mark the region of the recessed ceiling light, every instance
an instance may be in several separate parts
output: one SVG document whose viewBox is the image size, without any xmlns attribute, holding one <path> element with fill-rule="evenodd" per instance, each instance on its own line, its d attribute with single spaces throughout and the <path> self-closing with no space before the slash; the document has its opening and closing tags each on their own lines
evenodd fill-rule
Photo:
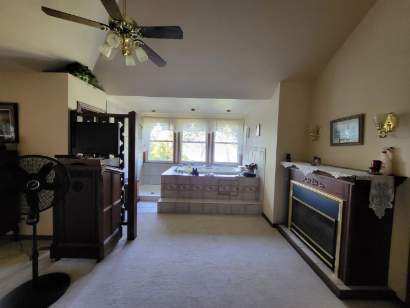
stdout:
<svg viewBox="0 0 410 308">
<path fill-rule="evenodd" d="M 195 108 L 191 108 L 192 113 L 193 112 L 197 110 Z"/>
<path fill-rule="evenodd" d="M 229 109 L 227 109 L 226 112 L 228 112 L 228 113 L 232 111 Z"/>
</svg>

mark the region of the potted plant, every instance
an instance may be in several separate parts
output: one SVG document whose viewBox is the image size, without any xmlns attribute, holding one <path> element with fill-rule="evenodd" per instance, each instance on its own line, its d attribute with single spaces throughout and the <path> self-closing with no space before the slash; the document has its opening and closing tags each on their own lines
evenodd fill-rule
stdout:
<svg viewBox="0 0 410 308">
<path fill-rule="evenodd" d="M 250 163 L 252 164 L 245 165 L 246 169 L 248 169 L 244 172 L 244 176 L 249 177 L 255 177 L 255 175 L 256 177 L 255 170 L 257 170 L 257 164 L 255 163 Z"/>
</svg>

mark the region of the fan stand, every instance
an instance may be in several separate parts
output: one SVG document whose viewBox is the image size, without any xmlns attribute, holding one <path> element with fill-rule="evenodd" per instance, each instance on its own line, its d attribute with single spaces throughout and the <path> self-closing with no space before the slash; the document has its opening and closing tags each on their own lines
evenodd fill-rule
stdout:
<svg viewBox="0 0 410 308">
<path fill-rule="evenodd" d="M 48 307 L 58 300 L 66 291 L 70 284 L 70 277 L 64 273 L 52 273 L 39 276 L 38 273 L 38 256 L 39 258 L 37 239 L 37 222 L 31 223 L 33 229 L 32 238 L 32 280 L 26 282 L 21 285 L 6 295 L 0 302 L 0 307 L 14 308 L 27 307 L 39 308 Z"/>
</svg>

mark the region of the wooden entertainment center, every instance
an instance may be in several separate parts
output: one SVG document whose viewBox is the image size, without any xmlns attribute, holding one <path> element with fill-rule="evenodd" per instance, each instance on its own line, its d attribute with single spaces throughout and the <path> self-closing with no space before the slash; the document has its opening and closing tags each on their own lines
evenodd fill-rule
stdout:
<svg viewBox="0 0 410 308">
<path fill-rule="evenodd" d="M 121 178 L 123 174 L 122 170 L 106 166 L 104 160 L 96 159 L 60 159 L 67 169 L 71 178 L 71 188 L 66 197 L 65 202 L 56 207 L 53 212 L 54 218 L 54 234 L 50 254 L 52 259 L 67 258 L 92 258 L 100 260 L 110 252 L 122 236 L 121 211 L 123 204 Z"/>
<path fill-rule="evenodd" d="M 349 178 L 337 178 L 319 171 L 307 175 L 295 167 L 288 168 L 289 218 L 287 225 L 280 225 L 278 228 L 281 233 L 324 281 L 333 292 L 340 298 L 390 298 L 394 296 L 394 292 L 387 287 L 391 237 L 393 218 L 393 209 L 386 209 L 385 214 L 382 218 L 378 218 L 369 206 L 369 195 L 371 184 L 370 180 L 353 177 Z M 395 177 L 395 186 L 399 185 L 405 178 Z"/>
<path fill-rule="evenodd" d="M 136 203 L 137 199 L 136 158 L 135 154 L 136 116 L 135 111 L 127 114 L 111 114 L 80 109 L 70 111 L 70 155 L 64 155 L 56 156 L 67 168 L 71 178 L 71 186 L 64 203 L 54 208 L 54 226 L 53 242 L 50 255 L 55 259 L 68 257 L 73 258 L 92 258 L 100 260 L 110 252 L 122 236 L 123 226 L 127 226 L 127 240 L 134 240 L 137 235 Z M 118 140 L 109 145 L 109 149 L 100 147 L 104 140 L 99 139 L 104 133 L 100 130 L 98 138 L 94 138 L 90 135 L 78 136 L 82 131 L 78 128 L 87 128 L 92 129 L 107 128 L 111 127 L 109 132 L 113 132 L 112 128 L 115 127 L 118 132 Z M 82 149 L 90 150 L 95 149 L 102 149 L 103 152 L 84 153 L 78 156 Z M 108 156 L 106 152 L 112 149 L 113 153 L 109 152 L 112 159 L 92 158 L 96 156 Z M 79 140 L 86 146 L 90 143 L 89 148 L 79 148 Z M 125 149 L 128 142 L 128 151 Z M 83 141 L 78 138 L 83 136 Z M 125 162 L 127 157 L 128 166 Z"/>
</svg>

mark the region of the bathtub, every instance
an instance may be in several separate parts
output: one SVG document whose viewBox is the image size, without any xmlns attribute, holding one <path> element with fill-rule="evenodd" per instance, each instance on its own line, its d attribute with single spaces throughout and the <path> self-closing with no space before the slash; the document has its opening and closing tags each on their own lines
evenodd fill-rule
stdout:
<svg viewBox="0 0 410 308">
<path fill-rule="evenodd" d="M 173 166 L 161 175 L 161 195 L 158 204 L 158 213 L 212 214 L 237 215 L 235 214 L 259 215 L 261 210 L 259 177 L 248 178 L 240 174 L 241 171 L 239 167 L 231 166 L 213 166 L 209 167 L 203 166 L 195 166 L 199 172 L 199 176 L 194 176 L 190 174 L 192 167 L 184 166 Z"/>
<path fill-rule="evenodd" d="M 197 168 L 200 175 L 240 175 L 241 171 L 241 169 L 237 166 L 221 166 L 217 165 L 207 166 L 189 166 L 186 165 L 182 166 L 177 166 L 173 167 L 173 171 L 178 174 L 190 174 L 192 170 L 192 167 Z"/>
</svg>

